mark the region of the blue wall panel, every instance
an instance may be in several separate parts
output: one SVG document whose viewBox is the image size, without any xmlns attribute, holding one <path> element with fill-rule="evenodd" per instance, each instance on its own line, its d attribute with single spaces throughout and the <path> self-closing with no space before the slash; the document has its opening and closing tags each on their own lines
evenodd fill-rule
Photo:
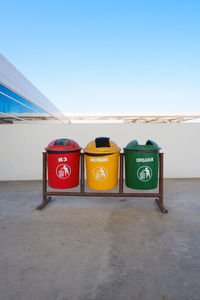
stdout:
<svg viewBox="0 0 200 300">
<path fill-rule="evenodd" d="M 22 97 L 16 93 L 6 87 L 2 84 L 0 84 L 0 112 L 7 113 L 45 113 L 45 111 L 40 108 Z M 18 102 L 15 101 L 11 99 L 12 98 L 18 101 Z"/>
</svg>

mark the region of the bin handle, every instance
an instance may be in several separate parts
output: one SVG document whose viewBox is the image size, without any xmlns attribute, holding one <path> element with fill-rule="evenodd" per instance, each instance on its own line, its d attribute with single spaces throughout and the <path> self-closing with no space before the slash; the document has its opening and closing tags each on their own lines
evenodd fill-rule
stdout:
<svg viewBox="0 0 200 300">
<path fill-rule="evenodd" d="M 89 153 L 85 152 L 86 155 L 89 156 L 97 157 L 106 156 L 114 154 L 115 153 Z"/>
<path fill-rule="evenodd" d="M 125 149 L 125 150 L 137 152 L 142 153 L 157 153 L 160 151 L 158 150 L 149 150 L 135 149 Z"/>
<path fill-rule="evenodd" d="M 71 153 L 80 152 L 81 148 L 80 150 L 65 151 L 60 151 L 46 150 L 46 153 L 51 154 L 67 154 Z"/>
</svg>

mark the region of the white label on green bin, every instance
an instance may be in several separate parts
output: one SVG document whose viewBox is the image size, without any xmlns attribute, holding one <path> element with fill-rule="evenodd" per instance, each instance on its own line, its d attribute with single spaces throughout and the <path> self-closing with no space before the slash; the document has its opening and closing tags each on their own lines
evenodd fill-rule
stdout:
<svg viewBox="0 0 200 300">
<path fill-rule="evenodd" d="M 140 167 L 137 171 L 137 175 L 138 179 L 144 182 L 145 182 L 149 181 L 152 177 L 152 169 L 148 166 L 144 166 Z"/>
<path fill-rule="evenodd" d="M 103 166 L 99 166 L 95 168 L 94 167 L 93 174 L 94 177 L 96 179 L 94 180 L 101 181 L 105 180 L 107 176 L 107 172 L 106 168 L 102 167 Z"/>
<path fill-rule="evenodd" d="M 154 158 L 152 157 L 150 158 L 136 158 L 136 162 L 153 162 L 154 160 Z"/>
<path fill-rule="evenodd" d="M 60 179 L 64 179 L 68 178 L 71 174 L 71 169 L 69 165 L 65 164 L 61 164 L 57 166 L 56 170 L 56 174 Z"/>
</svg>

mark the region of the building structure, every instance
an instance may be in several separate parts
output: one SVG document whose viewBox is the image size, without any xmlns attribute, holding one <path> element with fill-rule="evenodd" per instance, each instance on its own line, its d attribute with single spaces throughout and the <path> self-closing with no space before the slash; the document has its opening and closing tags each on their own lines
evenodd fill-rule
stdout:
<svg viewBox="0 0 200 300">
<path fill-rule="evenodd" d="M 19 121 L 32 120 L 40 118 L 45 119 L 56 119 L 62 121 L 66 120 L 65 116 L 59 111 L 57 107 L 46 98 L 30 81 L 9 62 L 1 53 L 0 55 L 0 123 L 11 123 L 14 121 Z"/>
</svg>

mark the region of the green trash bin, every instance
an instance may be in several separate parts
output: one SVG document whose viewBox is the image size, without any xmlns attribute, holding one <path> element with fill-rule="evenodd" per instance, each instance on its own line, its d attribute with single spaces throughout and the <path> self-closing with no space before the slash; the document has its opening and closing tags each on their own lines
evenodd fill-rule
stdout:
<svg viewBox="0 0 200 300">
<path fill-rule="evenodd" d="M 158 176 L 159 154 L 159 149 L 161 149 L 154 141 L 148 140 L 145 145 L 139 145 L 137 140 L 133 140 L 124 148 L 125 160 L 125 182 L 127 187 L 135 189 L 143 190 L 147 190 L 156 188 L 158 183 Z"/>
</svg>

